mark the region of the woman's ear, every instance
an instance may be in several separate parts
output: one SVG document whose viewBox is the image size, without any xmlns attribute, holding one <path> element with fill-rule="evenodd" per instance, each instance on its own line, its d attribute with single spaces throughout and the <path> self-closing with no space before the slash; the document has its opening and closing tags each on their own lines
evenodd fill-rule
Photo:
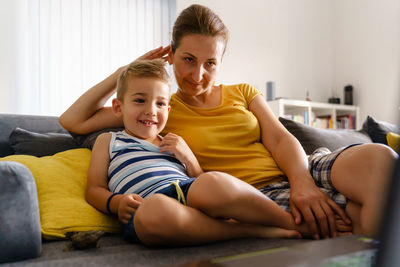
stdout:
<svg viewBox="0 0 400 267">
<path fill-rule="evenodd" d="M 174 64 L 173 63 L 173 57 L 172 48 L 171 46 L 167 56 L 166 60 L 169 64 L 170 65 Z"/>
<path fill-rule="evenodd" d="M 122 110 L 121 105 L 122 105 L 121 101 L 120 101 L 116 98 L 115 97 L 112 101 L 112 110 L 115 115 L 119 118 L 122 117 Z"/>
</svg>

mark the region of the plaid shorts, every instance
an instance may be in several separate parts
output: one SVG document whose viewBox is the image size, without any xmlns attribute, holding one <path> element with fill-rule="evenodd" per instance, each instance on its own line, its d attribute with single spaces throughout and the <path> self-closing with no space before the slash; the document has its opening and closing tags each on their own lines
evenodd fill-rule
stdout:
<svg viewBox="0 0 400 267">
<path fill-rule="evenodd" d="M 324 192 L 336 203 L 343 209 L 346 207 L 346 197 L 337 191 L 331 181 L 331 169 L 334 162 L 341 152 L 357 144 L 356 144 L 341 148 L 332 152 L 328 148 L 322 147 L 317 149 L 308 157 L 309 165 L 309 170 L 317 186 Z M 260 189 L 260 191 L 274 201 L 286 211 L 290 212 L 289 197 L 290 199 L 290 185 L 288 179 L 286 178 L 278 182 L 270 184 Z"/>
</svg>

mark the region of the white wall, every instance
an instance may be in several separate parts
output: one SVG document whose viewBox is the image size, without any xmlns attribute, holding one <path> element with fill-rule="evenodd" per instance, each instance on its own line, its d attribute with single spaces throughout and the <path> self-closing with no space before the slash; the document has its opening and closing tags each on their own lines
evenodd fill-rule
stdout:
<svg viewBox="0 0 400 267">
<path fill-rule="evenodd" d="M 355 90 L 355 103 L 361 107 L 361 117 L 364 118 L 368 115 L 380 120 L 390 121 L 394 123 L 399 122 L 400 116 L 399 106 L 400 102 L 400 0 L 335 0 L 335 8 L 334 39 L 335 43 L 334 64 L 334 87 L 341 88 L 348 83 L 353 83 Z"/>
<path fill-rule="evenodd" d="M 368 114 L 378 119 L 396 123 L 400 115 L 398 107 L 400 103 L 400 17 L 399 0 L 249 0 L 232 0 L 228 2 L 220 0 L 177 0 L 178 13 L 184 8 L 193 3 L 203 4 L 211 8 L 219 15 L 230 30 L 231 38 L 224 60 L 219 82 L 224 83 L 249 82 L 265 93 L 265 82 L 271 80 L 276 82 L 276 96 L 304 99 L 308 90 L 312 100 L 326 102 L 328 98 L 334 95 L 343 99 L 343 89 L 345 85 L 352 84 L 354 88 L 354 103 L 360 106 L 362 122 Z"/>
</svg>

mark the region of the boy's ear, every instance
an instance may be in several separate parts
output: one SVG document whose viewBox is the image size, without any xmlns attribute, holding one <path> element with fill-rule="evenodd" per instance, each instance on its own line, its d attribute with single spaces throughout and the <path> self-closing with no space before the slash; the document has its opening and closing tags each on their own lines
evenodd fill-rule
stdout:
<svg viewBox="0 0 400 267">
<path fill-rule="evenodd" d="M 122 117 L 121 102 L 116 98 L 115 97 L 112 101 L 112 110 L 114 114 L 118 117 Z"/>
<path fill-rule="evenodd" d="M 168 112 L 170 112 L 171 108 L 170 104 L 168 107 Z"/>
</svg>

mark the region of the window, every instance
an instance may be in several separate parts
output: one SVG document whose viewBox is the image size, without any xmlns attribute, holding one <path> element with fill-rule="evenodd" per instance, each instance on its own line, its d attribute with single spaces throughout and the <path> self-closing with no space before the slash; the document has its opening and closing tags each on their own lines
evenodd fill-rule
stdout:
<svg viewBox="0 0 400 267">
<path fill-rule="evenodd" d="M 145 52 L 156 47 L 169 44 L 172 26 L 176 16 L 176 5 L 175 0 L 25 0 L 19 12 L 22 33 L 19 40 L 21 52 L 17 61 L 21 78 L 18 82 L 16 95 L 18 99 L 15 103 L 18 113 L 59 116 L 85 91 L 106 77 L 119 67 L 129 63 Z"/>
</svg>

